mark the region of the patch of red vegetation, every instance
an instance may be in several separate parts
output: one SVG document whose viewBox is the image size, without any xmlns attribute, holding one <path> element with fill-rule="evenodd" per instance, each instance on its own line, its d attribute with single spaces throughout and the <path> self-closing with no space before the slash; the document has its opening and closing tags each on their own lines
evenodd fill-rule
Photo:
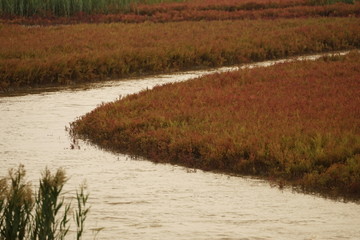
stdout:
<svg viewBox="0 0 360 240">
<path fill-rule="evenodd" d="M 311 17 L 347 17 L 351 16 L 356 17 L 360 17 L 360 3 L 358 0 L 353 4 L 337 3 L 336 4 L 315 6 L 310 4 L 309 1 L 299 0 L 289 0 L 285 1 L 275 0 L 252 0 L 248 2 L 231 0 L 216 1 L 210 0 L 205 1 L 193 1 L 181 3 L 166 3 L 150 5 L 144 4 L 134 6 L 127 12 L 108 14 L 93 14 L 79 13 L 70 17 L 53 16 L 49 14 L 45 16 L 32 16 L 28 17 L 10 16 L 5 15 L 0 18 L 0 22 L 7 23 L 33 25 L 73 24 L 80 23 L 107 23 L 114 22 L 137 23 L 149 21 L 154 22 L 187 21 L 215 20 L 256 19 L 296 18 Z"/>
<path fill-rule="evenodd" d="M 167 162 L 197 168 L 239 174 L 250 174 L 289 183 L 309 191 L 321 192 L 330 195 L 360 197 L 360 53 L 353 53 L 345 57 L 332 57 L 314 62 L 285 63 L 271 67 L 216 74 L 185 82 L 162 86 L 130 96 L 116 102 L 102 105 L 73 124 L 73 131 L 78 134 L 105 148 L 146 157 L 155 162 Z"/>
</svg>

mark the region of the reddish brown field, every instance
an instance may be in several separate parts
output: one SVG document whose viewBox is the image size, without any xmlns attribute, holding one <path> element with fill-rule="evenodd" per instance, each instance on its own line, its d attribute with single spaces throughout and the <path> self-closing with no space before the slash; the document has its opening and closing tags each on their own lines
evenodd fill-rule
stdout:
<svg viewBox="0 0 360 240">
<path fill-rule="evenodd" d="M 187 21 L 200 21 L 202 20 L 209 21 L 245 19 L 265 19 L 288 18 L 331 17 L 360 17 L 360 2 L 356 1 L 352 4 L 341 3 L 329 4 L 321 4 L 323 1 L 316 0 L 312 1 L 306 0 L 251 0 L 247 1 L 229 0 L 223 0 L 219 1 L 211 0 L 194 0 L 181 3 L 143 4 L 133 5 L 128 11 L 124 12 L 105 14 L 95 14 L 78 13 L 69 17 L 64 17 L 54 16 L 50 14 L 25 17 L 18 16 L 0 15 L 0 22 L 33 25 L 73 24 L 82 23 L 107 23 L 114 22 L 137 23 L 149 21 L 154 22 Z"/>
<path fill-rule="evenodd" d="M 0 90 L 7 91 L 22 87 L 67 84 L 119 78 L 147 74 L 160 73 L 188 69 L 212 67 L 287 57 L 297 55 L 356 48 L 360 46 L 360 18 L 316 18 L 314 19 L 278 19 L 269 21 L 257 20 L 216 21 L 210 23 L 206 21 L 192 22 L 183 22 L 127 24 L 122 23 L 104 24 L 85 24 L 39 27 L 30 27 L 6 24 L 0 25 Z"/>
<path fill-rule="evenodd" d="M 280 64 L 272 67 L 242 70 L 230 73 L 216 74 L 185 82 L 165 85 L 130 96 L 116 102 L 103 105 L 82 117 L 72 125 L 74 133 L 88 139 L 104 148 L 145 157 L 156 162 L 166 162 L 196 168 L 239 174 L 253 175 L 276 181 L 281 185 L 287 183 L 306 191 L 313 191 L 333 196 L 349 196 L 359 199 L 360 192 L 360 53 L 353 53 L 345 57 L 329 57 L 322 60 Z"/>
</svg>

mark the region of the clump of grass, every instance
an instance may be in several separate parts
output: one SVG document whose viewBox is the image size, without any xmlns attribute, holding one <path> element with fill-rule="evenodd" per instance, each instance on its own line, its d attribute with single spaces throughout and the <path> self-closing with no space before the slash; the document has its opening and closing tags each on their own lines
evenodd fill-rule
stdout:
<svg viewBox="0 0 360 240">
<path fill-rule="evenodd" d="M 360 197 L 360 96 L 360 53 L 354 52 L 345 57 L 302 62 L 286 63 L 266 68 L 247 69 L 229 73 L 216 74 L 180 83 L 169 84 L 126 97 L 113 103 L 104 104 L 81 118 L 72 124 L 72 132 L 108 149 L 143 156 L 155 162 L 167 162 L 200 169 L 225 172 L 235 174 L 253 175 L 286 183 L 301 188 L 305 191 L 313 191 L 327 195 Z"/>
<path fill-rule="evenodd" d="M 43 173 L 37 194 L 33 193 L 31 185 L 25 182 L 25 177 L 26 173 L 23 165 L 21 165 L 15 170 L 13 169 L 9 171 L 9 177 L 0 179 L 0 239 L 13 240 L 31 239 L 36 240 L 47 240 L 64 239 L 69 230 L 69 217 L 71 205 L 65 202 L 62 194 L 62 190 L 66 181 L 65 171 L 59 168 L 54 175 L 47 168 Z M 88 194 L 84 194 L 84 188 L 80 187 L 80 194 L 77 194 L 78 208 L 75 212 L 75 215 L 80 217 L 76 224 L 78 229 L 77 239 L 81 239 L 82 234 L 84 227 L 84 222 L 88 213 L 89 209 L 87 205 Z"/>
</svg>

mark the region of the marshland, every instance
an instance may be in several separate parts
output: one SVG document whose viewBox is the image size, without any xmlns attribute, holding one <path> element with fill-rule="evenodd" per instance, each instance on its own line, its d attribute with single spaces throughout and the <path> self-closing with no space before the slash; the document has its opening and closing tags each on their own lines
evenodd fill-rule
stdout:
<svg viewBox="0 0 360 240">
<path fill-rule="evenodd" d="M 84 180 L 90 195 L 85 204 L 90 207 L 85 226 L 74 223 L 70 226 L 69 237 L 74 239 L 80 228 L 84 238 L 113 239 L 120 236 L 129 239 L 173 239 L 272 238 L 306 238 L 329 239 L 334 238 L 349 239 L 358 238 L 360 182 L 359 134 L 360 118 L 359 46 L 360 42 L 359 2 L 301 1 L 193 1 L 172 2 L 100 1 L 102 6 L 84 0 L 81 10 L 74 5 L 80 1 L 63 1 L 29 6 L 18 0 L 11 7 L 6 0 L 0 3 L 0 65 L 1 179 L 8 178 L 7 169 L 20 169 L 18 164 L 25 164 L 27 179 L 37 190 L 39 177 L 46 166 L 53 171 L 65 168 L 68 178 L 62 197 L 73 205 L 68 211 L 76 213 L 76 200 L 86 197 L 77 193 Z M 254 67 L 258 62 L 331 52 L 316 60 L 288 62 L 281 61 L 270 67 Z M 1 220 L 2 238 L 8 226 Z M 348 51 L 340 55 L 334 51 Z M 236 66 L 250 66 L 237 70 Z M 30 226 L 28 236 L 32 234 Z"/>
</svg>

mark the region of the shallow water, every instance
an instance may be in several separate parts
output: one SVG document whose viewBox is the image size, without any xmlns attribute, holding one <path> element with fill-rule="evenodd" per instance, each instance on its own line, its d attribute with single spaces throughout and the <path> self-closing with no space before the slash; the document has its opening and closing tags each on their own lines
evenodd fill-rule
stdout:
<svg viewBox="0 0 360 240">
<path fill-rule="evenodd" d="M 71 141 L 65 128 L 71 122 L 103 102 L 113 101 L 119 97 L 164 83 L 184 80 L 204 74 L 210 71 L 200 71 L 180 74 L 167 75 L 89 85 L 83 89 L 64 89 L 60 91 L 40 93 L 0 98 L 0 177 L 5 176 L 8 169 L 23 163 L 27 170 L 28 179 L 36 185 L 41 172 L 47 166 L 53 170 L 63 166 L 70 178 L 65 190 L 73 196 L 76 189 L 85 179 L 90 193 L 91 212 L 86 223 L 86 234 L 84 239 L 93 239 L 94 234 L 90 229 L 103 227 L 96 239 L 360 239 L 360 204 L 339 202 L 315 196 L 302 194 L 270 187 L 268 183 L 258 179 L 244 178 L 193 170 L 166 164 L 157 164 L 144 160 L 135 160 L 126 155 L 110 153 L 80 141 L 79 148 L 71 149 Z M 223 67 L 223 71 L 233 69 Z"/>
</svg>

